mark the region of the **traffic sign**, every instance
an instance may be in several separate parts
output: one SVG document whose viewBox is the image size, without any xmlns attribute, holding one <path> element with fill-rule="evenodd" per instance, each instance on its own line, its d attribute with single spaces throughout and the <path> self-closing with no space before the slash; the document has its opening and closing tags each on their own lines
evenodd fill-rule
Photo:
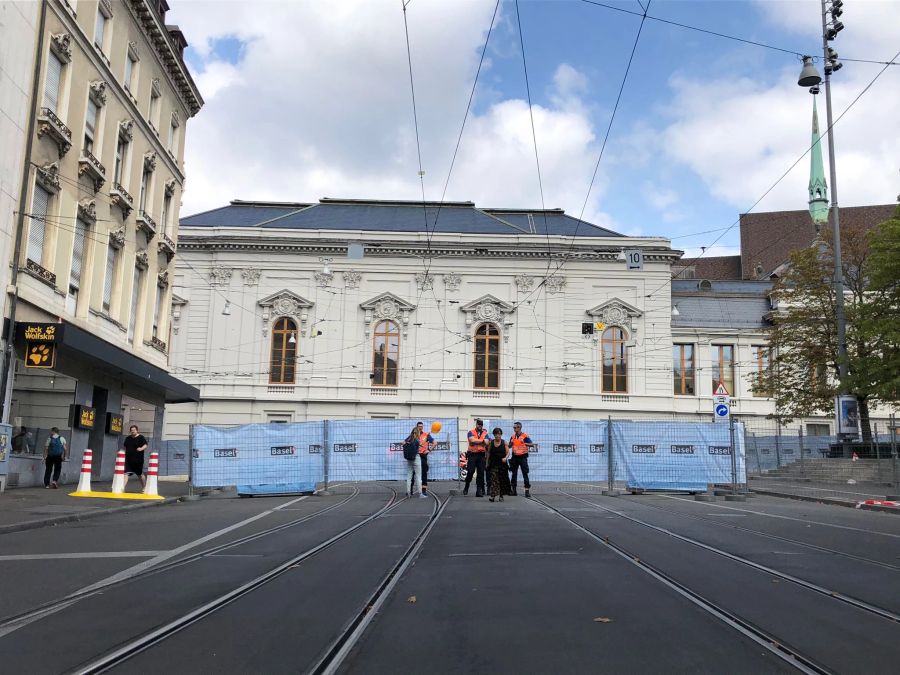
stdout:
<svg viewBox="0 0 900 675">
<path fill-rule="evenodd" d="M 714 407 L 714 413 L 716 421 L 723 421 L 728 419 L 730 414 L 730 406 L 726 403 L 716 403 Z"/>
<path fill-rule="evenodd" d="M 727 389 L 724 385 L 724 383 L 720 382 L 714 392 L 714 396 L 729 396 L 729 393 Z"/>
<path fill-rule="evenodd" d="M 624 254 L 628 270 L 643 270 L 643 252 L 639 249 L 625 249 L 623 252 Z"/>
</svg>

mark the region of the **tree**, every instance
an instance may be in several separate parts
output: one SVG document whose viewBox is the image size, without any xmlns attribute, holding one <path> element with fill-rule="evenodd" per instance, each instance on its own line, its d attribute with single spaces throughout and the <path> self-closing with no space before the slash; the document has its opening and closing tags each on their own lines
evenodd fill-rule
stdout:
<svg viewBox="0 0 900 675">
<path fill-rule="evenodd" d="M 779 309 L 772 313 L 768 337 L 774 353 L 768 371 L 754 376 L 751 386 L 754 392 L 774 396 L 778 417 L 785 422 L 812 414 L 832 412 L 838 389 L 838 355 L 833 278 L 834 261 L 831 231 L 822 234 L 813 245 L 792 254 L 787 272 L 777 280 L 772 293 Z M 842 268 L 844 276 L 848 376 L 845 387 L 858 401 L 863 440 L 871 439 L 869 405 L 897 402 L 900 352 L 900 303 L 900 220 L 893 219 L 872 230 L 861 227 L 842 228 Z"/>
</svg>

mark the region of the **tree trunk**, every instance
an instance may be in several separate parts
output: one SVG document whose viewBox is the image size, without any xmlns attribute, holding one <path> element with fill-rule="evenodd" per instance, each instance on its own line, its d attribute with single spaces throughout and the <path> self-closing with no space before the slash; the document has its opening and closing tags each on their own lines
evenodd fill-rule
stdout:
<svg viewBox="0 0 900 675">
<path fill-rule="evenodd" d="M 872 441 L 872 435 L 870 418 L 867 397 L 861 396 L 857 396 L 859 412 L 860 427 L 862 435 L 862 440 L 867 443 Z"/>
</svg>

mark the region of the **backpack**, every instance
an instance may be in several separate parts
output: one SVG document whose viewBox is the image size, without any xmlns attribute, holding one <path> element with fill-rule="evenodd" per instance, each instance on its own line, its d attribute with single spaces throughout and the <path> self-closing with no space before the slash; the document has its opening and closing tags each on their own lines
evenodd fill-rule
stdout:
<svg viewBox="0 0 900 675">
<path fill-rule="evenodd" d="M 403 452 L 404 458 L 408 461 L 413 461 L 418 456 L 419 446 L 418 440 L 411 438 L 407 438 L 403 446 Z"/>
<path fill-rule="evenodd" d="M 58 458 L 63 456 L 64 452 L 64 445 L 61 436 L 57 436 L 49 438 L 48 453 L 48 458 Z"/>
</svg>

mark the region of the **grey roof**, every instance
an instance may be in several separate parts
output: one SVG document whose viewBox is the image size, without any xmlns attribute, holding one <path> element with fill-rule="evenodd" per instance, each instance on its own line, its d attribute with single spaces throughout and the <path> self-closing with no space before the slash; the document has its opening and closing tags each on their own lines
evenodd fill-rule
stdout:
<svg viewBox="0 0 900 675">
<path fill-rule="evenodd" d="M 773 283 L 766 281 L 707 281 L 701 287 L 701 280 L 672 280 L 672 305 L 678 309 L 678 316 L 672 316 L 672 328 L 750 328 L 761 329 L 768 325 L 767 316 L 772 310 L 769 299 Z"/>
<path fill-rule="evenodd" d="M 344 200 L 323 198 L 318 204 L 298 203 L 233 201 L 227 206 L 182 218 L 179 223 L 183 227 L 252 227 L 300 230 L 344 230 L 390 232 L 425 232 L 502 235 L 519 235 L 523 234 L 598 237 L 618 237 L 622 235 L 568 215 L 561 209 L 539 210 L 517 209 L 479 209 L 471 202 L 426 202 L 396 201 Z"/>
</svg>

